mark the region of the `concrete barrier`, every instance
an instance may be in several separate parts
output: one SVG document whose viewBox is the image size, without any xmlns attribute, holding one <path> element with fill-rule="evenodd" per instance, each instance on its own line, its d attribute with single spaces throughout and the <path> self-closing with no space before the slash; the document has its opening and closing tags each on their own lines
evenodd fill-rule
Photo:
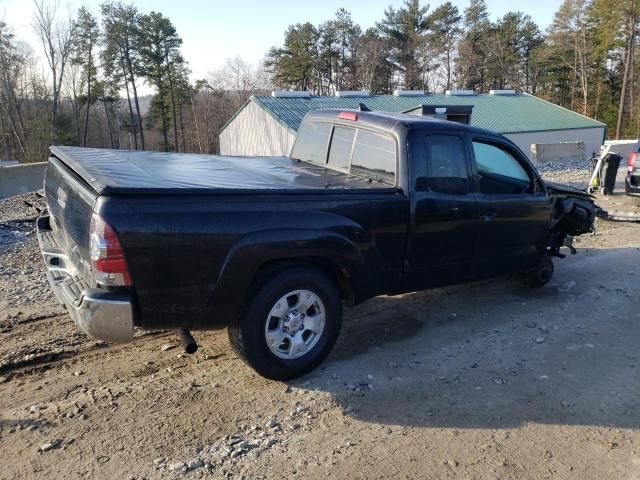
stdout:
<svg viewBox="0 0 640 480">
<path fill-rule="evenodd" d="M 603 148 L 610 146 L 610 150 L 609 151 L 617 154 L 622 156 L 626 160 L 631 152 L 638 151 L 640 140 L 636 139 L 634 140 L 615 140 L 605 141 Z"/>
<path fill-rule="evenodd" d="M 586 158 L 585 145 L 581 140 L 576 142 L 565 142 L 538 144 L 532 144 L 530 157 L 533 162 L 541 163 L 552 162 L 567 162 L 582 161 Z"/>
<path fill-rule="evenodd" d="M 5 198 L 14 195 L 42 189 L 47 161 L 40 163 L 35 163 L 10 166 L 0 168 L 0 198 Z"/>
</svg>

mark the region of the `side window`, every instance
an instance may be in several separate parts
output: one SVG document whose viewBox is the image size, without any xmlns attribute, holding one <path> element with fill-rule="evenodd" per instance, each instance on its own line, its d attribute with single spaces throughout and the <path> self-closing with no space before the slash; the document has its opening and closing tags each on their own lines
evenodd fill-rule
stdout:
<svg viewBox="0 0 640 480">
<path fill-rule="evenodd" d="M 479 175 L 479 184 L 480 192 L 484 194 L 524 194 L 531 190 L 532 183 L 530 178 L 526 171 L 514 157 L 508 151 L 493 145 L 477 141 L 473 141 L 473 146 L 476 163 Z"/>
<path fill-rule="evenodd" d="M 353 150 L 353 154 L 351 164 L 351 173 L 364 176 L 387 183 L 395 184 L 396 166 L 396 143 L 393 138 L 366 130 L 358 130 L 357 136 Z"/>
<path fill-rule="evenodd" d="M 466 155 L 463 141 L 460 137 L 452 135 L 427 135 L 425 139 L 427 183 L 430 190 L 441 193 L 459 195 L 464 195 L 468 193 L 468 177 L 466 161 Z"/>
<path fill-rule="evenodd" d="M 331 129 L 331 124 L 327 123 L 311 122 L 304 122 L 301 126 L 298 132 L 295 143 L 290 156 L 292 158 L 324 165 L 326 161 L 327 148 Z"/>
<path fill-rule="evenodd" d="M 348 169 L 351 156 L 351 152 L 355 135 L 355 129 L 336 126 L 333 133 L 329 154 L 328 162 L 328 166 L 344 170 Z"/>
</svg>

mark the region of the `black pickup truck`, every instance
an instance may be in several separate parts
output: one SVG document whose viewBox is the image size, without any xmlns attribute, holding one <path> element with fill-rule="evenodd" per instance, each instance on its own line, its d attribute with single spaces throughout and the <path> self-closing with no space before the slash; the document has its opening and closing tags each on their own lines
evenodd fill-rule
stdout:
<svg viewBox="0 0 640 480">
<path fill-rule="evenodd" d="M 319 364 L 333 348 L 340 330 L 343 302 L 350 307 L 374 296 L 428 289 L 517 272 L 527 273 L 534 284 L 546 284 L 553 272 L 552 256 L 561 257 L 560 249 L 571 237 L 592 231 L 596 207 L 587 193 L 568 187 L 545 183 L 524 154 L 512 142 L 498 134 L 465 125 L 412 116 L 359 111 L 319 110 L 306 116 L 289 157 L 236 157 L 52 147 L 45 182 L 48 212 L 38 220 L 38 236 L 52 287 L 82 331 L 110 342 L 131 340 L 135 326 L 147 329 L 178 329 L 188 341 L 190 329 L 210 329 L 228 326 L 231 344 L 242 359 L 265 377 L 281 380 L 301 375 Z"/>
</svg>

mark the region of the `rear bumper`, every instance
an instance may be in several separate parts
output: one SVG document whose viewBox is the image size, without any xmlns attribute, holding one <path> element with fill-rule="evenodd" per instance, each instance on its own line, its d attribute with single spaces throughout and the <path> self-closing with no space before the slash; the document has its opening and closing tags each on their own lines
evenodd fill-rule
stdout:
<svg viewBox="0 0 640 480">
<path fill-rule="evenodd" d="M 135 312 L 132 298 L 128 293 L 111 291 L 94 288 L 81 276 L 57 241 L 50 224 L 50 218 L 47 214 L 38 219 L 37 225 L 39 246 L 48 269 L 47 278 L 60 302 L 64 304 L 73 320 L 83 332 L 94 338 L 110 342 L 124 342 L 132 340 L 133 336 L 134 318 Z"/>
<path fill-rule="evenodd" d="M 630 175 L 628 174 L 625 179 L 625 194 L 633 196 L 640 196 L 640 176 L 636 175 Z"/>
</svg>

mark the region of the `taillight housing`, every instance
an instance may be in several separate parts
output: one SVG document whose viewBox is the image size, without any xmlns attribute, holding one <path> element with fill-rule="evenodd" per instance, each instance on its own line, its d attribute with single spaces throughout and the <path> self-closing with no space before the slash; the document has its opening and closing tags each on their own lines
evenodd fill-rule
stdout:
<svg viewBox="0 0 640 480">
<path fill-rule="evenodd" d="M 629 156 L 628 162 L 627 167 L 628 165 L 628 171 L 630 174 L 634 170 L 636 162 L 640 156 L 640 152 L 632 152 Z"/>
<path fill-rule="evenodd" d="M 94 275 L 98 284 L 109 286 L 131 286 L 132 284 L 127 264 L 119 241 L 114 231 L 98 214 L 94 213 L 92 216 L 90 228 L 90 258 Z"/>
</svg>

